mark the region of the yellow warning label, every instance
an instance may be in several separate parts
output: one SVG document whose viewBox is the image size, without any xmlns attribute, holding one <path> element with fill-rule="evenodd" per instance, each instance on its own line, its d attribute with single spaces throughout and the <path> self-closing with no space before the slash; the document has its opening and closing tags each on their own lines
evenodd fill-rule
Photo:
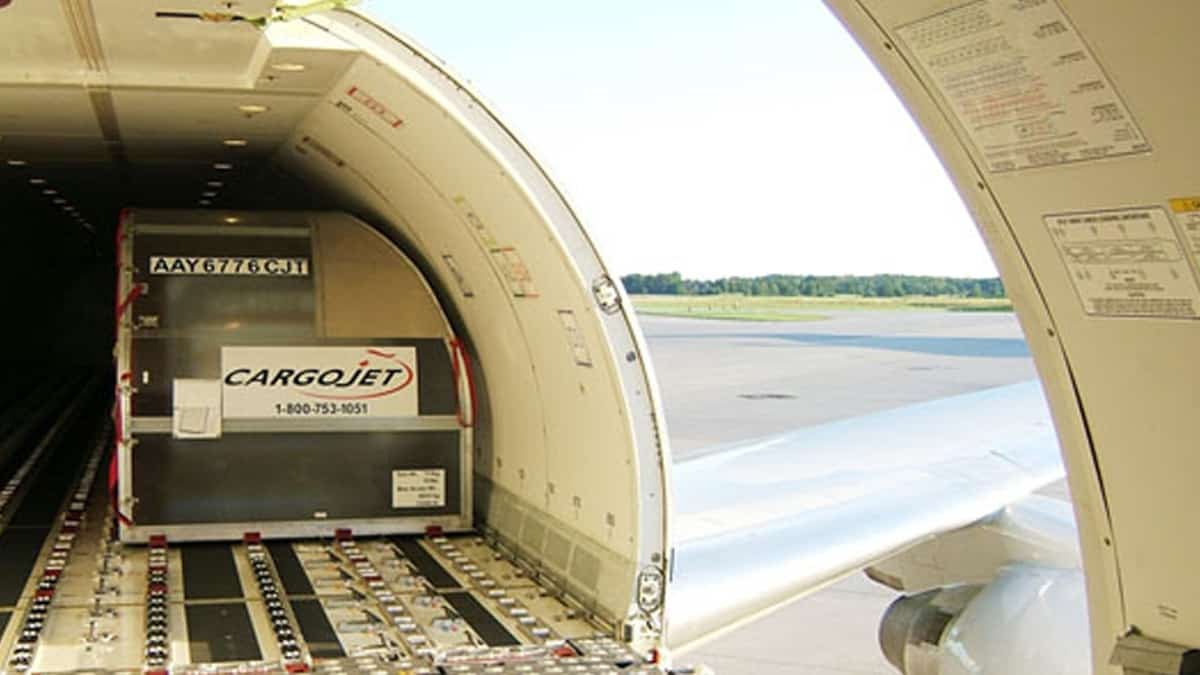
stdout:
<svg viewBox="0 0 1200 675">
<path fill-rule="evenodd" d="M 1185 198 L 1174 198 L 1169 200 L 1171 208 L 1174 213 L 1184 213 L 1200 211 L 1200 197 L 1189 197 Z"/>
</svg>

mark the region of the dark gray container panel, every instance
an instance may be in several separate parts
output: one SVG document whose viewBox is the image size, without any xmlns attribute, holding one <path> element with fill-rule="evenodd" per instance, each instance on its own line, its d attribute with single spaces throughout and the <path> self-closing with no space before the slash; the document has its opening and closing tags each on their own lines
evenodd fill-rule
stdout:
<svg viewBox="0 0 1200 675">
<path fill-rule="evenodd" d="M 351 519 L 454 515 L 461 512 L 460 431 L 395 432 L 249 433 L 227 435 L 218 440 L 180 440 L 165 434 L 142 434 L 134 451 L 133 483 L 138 502 L 133 516 L 138 526 L 235 523 L 263 521 L 315 521 L 315 514 L 323 513 L 321 520 L 342 521 Z M 445 473 L 445 506 L 438 508 L 392 508 L 392 471 L 405 469 L 443 469 Z"/>
<path fill-rule="evenodd" d="M 134 252 L 134 282 L 145 284 L 146 292 L 134 301 L 132 317 L 138 338 L 151 337 L 214 335 L 225 339 L 259 341 L 272 338 L 313 337 L 316 332 L 315 313 L 314 274 L 310 263 L 308 274 L 301 276 L 266 276 L 154 274 L 151 265 L 151 258 L 242 258 L 269 257 L 311 260 L 311 244 L 307 237 L 285 236 L 230 236 L 187 234 L 137 234 Z"/>
</svg>

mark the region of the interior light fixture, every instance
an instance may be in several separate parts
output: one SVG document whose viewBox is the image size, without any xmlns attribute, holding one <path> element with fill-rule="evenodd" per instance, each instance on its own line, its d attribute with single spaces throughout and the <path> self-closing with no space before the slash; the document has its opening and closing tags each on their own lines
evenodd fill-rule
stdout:
<svg viewBox="0 0 1200 675">
<path fill-rule="evenodd" d="M 22 167 L 27 166 L 27 162 L 24 160 L 14 159 L 5 160 L 7 165 L 13 167 Z"/>
<path fill-rule="evenodd" d="M 227 216 L 223 218 L 224 222 L 230 224 L 234 224 L 240 222 L 240 218 L 233 216 Z"/>
<path fill-rule="evenodd" d="M 52 200 L 53 203 L 59 205 L 66 204 L 66 199 L 60 197 Z"/>
<path fill-rule="evenodd" d="M 291 62 L 279 62 L 271 65 L 271 69 L 282 72 L 300 72 L 305 70 L 306 66 L 303 64 Z"/>
<path fill-rule="evenodd" d="M 209 181 L 206 183 L 208 187 L 219 188 L 223 187 L 223 181 Z"/>
<path fill-rule="evenodd" d="M 51 189 L 44 189 L 41 194 L 50 196 L 58 194 L 57 190 Z"/>
<path fill-rule="evenodd" d="M 248 145 L 248 141 L 246 139 L 238 138 L 228 138 L 230 139 L 225 139 L 221 142 L 227 147 L 245 147 Z"/>
<path fill-rule="evenodd" d="M 270 107 L 259 104 L 243 104 L 236 107 L 239 111 L 249 116 L 259 114 L 268 111 Z"/>
<path fill-rule="evenodd" d="M 213 169 L 223 171 L 231 170 L 234 166 L 230 163 L 222 162 L 218 162 L 213 164 Z"/>
<path fill-rule="evenodd" d="M 213 191 L 204 191 L 206 192 L 202 192 L 202 197 L 208 198 L 212 198 L 217 196 L 217 192 Z"/>
<path fill-rule="evenodd" d="M 29 179 L 29 183 L 32 185 L 42 185 L 46 183 L 46 179 L 38 177 L 34 177 Z"/>
<path fill-rule="evenodd" d="M 206 199 L 202 199 L 198 202 L 200 206 L 207 206 L 211 205 L 211 201 Z"/>
</svg>

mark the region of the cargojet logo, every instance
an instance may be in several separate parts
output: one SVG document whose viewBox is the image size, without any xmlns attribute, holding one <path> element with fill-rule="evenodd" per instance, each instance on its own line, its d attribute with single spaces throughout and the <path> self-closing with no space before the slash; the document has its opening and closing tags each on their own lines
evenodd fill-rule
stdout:
<svg viewBox="0 0 1200 675">
<path fill-rule="evenodd" d="M 301 365 L 260 367 L 237 367 L 227 371 L 223 383 L 228 387 L 243 388 L 286 389 L 310 398 L 328 400 L 370 400 L 389 396 L 406 388 L 414 381 L 415 372 L 412 366 L 399 358 L 396 352 L 368 348 L 363 350 L 360 360 L 343 367 L 305 367 Z"/>
</svg>

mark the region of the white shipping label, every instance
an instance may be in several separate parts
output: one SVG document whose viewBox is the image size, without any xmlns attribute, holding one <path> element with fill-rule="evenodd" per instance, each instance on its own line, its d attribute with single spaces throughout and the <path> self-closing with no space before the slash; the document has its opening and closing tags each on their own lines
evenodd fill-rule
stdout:
<svg viewBox="0 0 1200 675">
<path fill-rule="evenodd" d="M 1150 151 L 1150 147 L 1112 84 L 1056 0 L 976 0 L 896 28 L 900 40 L 931 80 L 991 171 L 998 172 Z"/>
<path fill-rule="evenodd" d="M 221 354 L 223 417 L 228 418 L 365 418 L 410 417 L 419 415 L 416 347 L 378 346 L 222 347 Z"/>
<path fill-rule="evenodd" d="M 1165 210 L 1159 207 L 1146 207 L 1046 215 L 1044 221 L 1063 261 L 1086 313 L 1095 316 L 1178 318 L 1191 319 L 1200 318 L 1200 291 L 1185 253 Z"/>
<path fill-rule="evenodd" d="M 393 494 L 392 503 L 393 508 L 413 508 L 444 507 L 446 503 L 445 490 L 445 469 L 419 469 L 417 470 L 393 470 L 392 475 Z"/>
<path fill-rule="evenodd" d="M 174 379 L 172 385 L 172 434 L 174 438 L 201 439 L 219 438 L 222 434 L 221 413 L 221 383 L 215 380 L 193 379 Z"/>
<path fill-rule="evenodd" d="M 150 274 L 155 275 L 228 276 L 309 276 L 309 261 L 304 258 L 258 257 L 151 256 L 149 260 Z"/>
</svg>

